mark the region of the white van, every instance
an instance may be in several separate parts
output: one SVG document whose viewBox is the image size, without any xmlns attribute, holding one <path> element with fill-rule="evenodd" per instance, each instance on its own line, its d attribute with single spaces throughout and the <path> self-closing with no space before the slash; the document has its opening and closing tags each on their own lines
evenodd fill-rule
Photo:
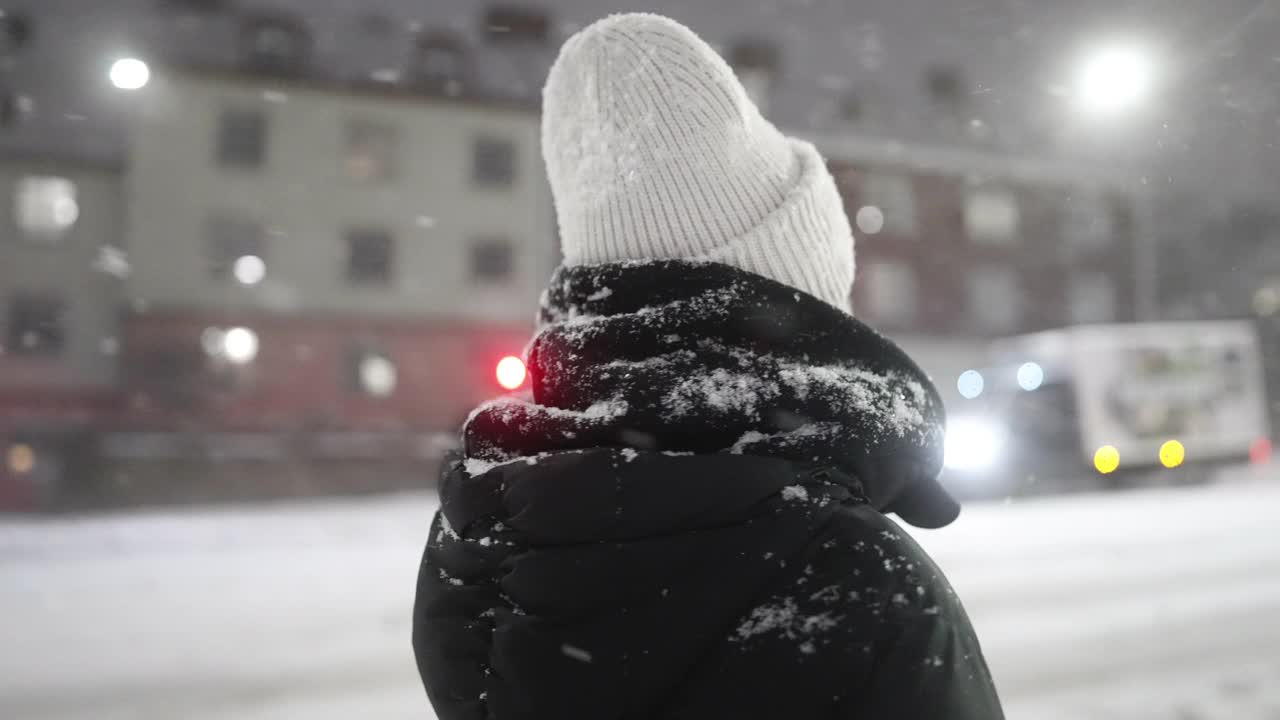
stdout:
<svg viewBox="0 0 1280 720">
<path fill-rule="evenodd" d="M 1214 465 L 1270 459 L 1271 447 L 1262 361 L 1255 328 L 1246 320 L 1080 326 L 1003 339 L 991 344 L 991 364 L 982 370 L 974 398 L 951 408 L 948 429 L 948 473 L 944 478 L 959 495 L 1008 494 L 1041 486 L 1058 487 L 1101 475 L 1112 486 L 1156 473 L 1171 481 L 1206 480 Z"/>
</svg>

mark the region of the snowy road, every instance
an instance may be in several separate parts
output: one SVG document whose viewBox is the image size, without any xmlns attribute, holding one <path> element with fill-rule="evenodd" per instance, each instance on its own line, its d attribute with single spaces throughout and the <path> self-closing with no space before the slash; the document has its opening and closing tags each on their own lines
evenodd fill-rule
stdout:
<svg viewBox="0 0 1280 720">
<path fill-rule="evenodd" d="M 378 499 L 329 501 L 264 508 L 122 516 L 78 520 L 0 521 L 0 718 L 27 720 L 269 720 L 365 717 L 391 720 L 431 718 L 411 661 L 408 618 L 417 561 L 433 502 L 427 495 Z M 1015 504 L 973 505 L 952 528 L 917 534 L 946 570 L 971 611 L 1012 720 L 1210 720 L 1280 720 L 1280 478 L 1243 477 L 1209 487 L 1042 499 Z"/>
</svg>

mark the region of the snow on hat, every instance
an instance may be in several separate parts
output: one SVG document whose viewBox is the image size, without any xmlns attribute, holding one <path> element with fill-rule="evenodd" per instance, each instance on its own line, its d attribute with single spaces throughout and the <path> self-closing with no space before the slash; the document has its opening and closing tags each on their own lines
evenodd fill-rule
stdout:
<svg viewBox="0 0 1280 720">
<path fill-rule="evenodd" d="M 565 263 L 579 265 L 623 260 L 696 259 L 720 262 L 785 283 L 848 312 L 854 273 L 853 237 L 838 190 L 819 153 L 811 144 L 784 136 L 760 114 L 724 60 L 691 30 L 668 18 L 650 14 L 620 14 L 600 20 L 571 37 L 560 50 L 543 91 L 542 149 L 554 198 Z"/>
</svg>

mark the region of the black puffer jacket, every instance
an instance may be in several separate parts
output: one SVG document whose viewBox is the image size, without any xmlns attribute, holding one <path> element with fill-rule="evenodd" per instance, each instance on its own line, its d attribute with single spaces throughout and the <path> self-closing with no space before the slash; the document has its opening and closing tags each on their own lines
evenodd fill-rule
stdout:
<svg viewBox="0 0 1280 720">
<path fill-rule="evenodd" d="M 918 516 L 919 488 L 933 482 L 939 460 L 941 407 L 922 373 L 895 348 L 834 308 L 762 278 L 721 266 L 668 263 L 655 266 L 612 266 L 562 271 L 553 283 L 529 360 L 535 374 L 532 400 L 504 400 L 479 408 L 465 428 L 466 456 L 446 462 L 441 485 L 442 508 L 432 527 L 419 579 L 413 641 L 423 682 L 441 720 L 767 719 L 1001 718 L 998 700 L 970 623 L 945 578 L 918 546 L 879 510 L 904 504 Z"/>
</svg>

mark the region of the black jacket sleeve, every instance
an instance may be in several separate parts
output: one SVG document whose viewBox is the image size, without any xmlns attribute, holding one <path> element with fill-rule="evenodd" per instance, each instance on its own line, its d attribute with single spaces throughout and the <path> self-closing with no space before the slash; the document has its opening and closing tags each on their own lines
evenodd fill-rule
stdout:
<svg viewBox="0 0 1280 720">
<path fill-rule="evenodd" d="M 924 720 L 1003 720 L 1004 715 L 991 676 L 975 635 L 963 615 L 955 621 L 941 615 L 921 615 L 914 619 L 885 622 L 875 654 L 876 658 L 869 681 L 862 691 L 845 699 L 837 716 L 842 720 L 861 720 L 899 718 L 917 718 Z"/>
<path fill-rule="evenodd" d="M 837 706 L 839 720 L 1003 720 L 1003 714 L 998 695 L 976 634 L 967 613 L 946 576 L 914 539 L 890 520 L 865 505 L 850 509 L 848 525 L 854 534 L 851 572 L 883 601 L 861 616 L 871 650 L 868 670 Z"/>
</svg>

